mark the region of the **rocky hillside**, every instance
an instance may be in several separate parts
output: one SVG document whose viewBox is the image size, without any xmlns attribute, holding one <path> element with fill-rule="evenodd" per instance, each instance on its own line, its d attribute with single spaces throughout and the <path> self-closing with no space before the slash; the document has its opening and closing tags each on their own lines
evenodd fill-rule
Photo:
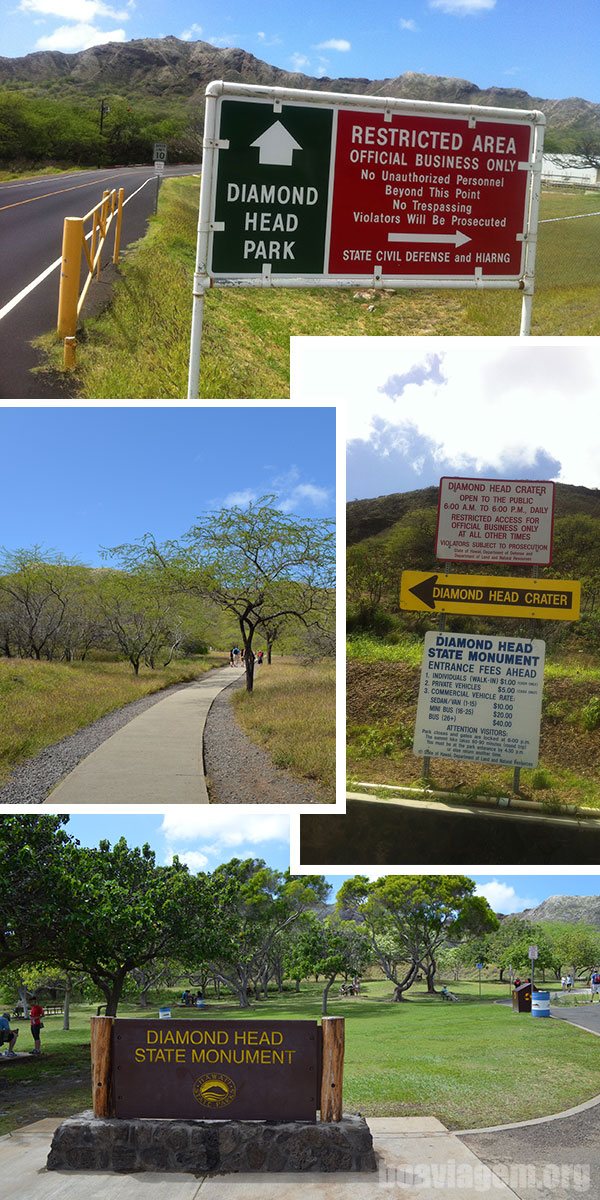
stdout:
<svg viewBox="0 0 600 1200">
<path fill-rule="evenodd" d="M 600 135 L 600 106 L 579 98 L 549 99 L 534 97 L 523 91 L 496 87 L 481 89 L 467 80 L 425 75 L 406 70 L 395 77 L 378 80 L 359 78 L 313 78 L 303 74 L 287 72 L 266 63 L 241 49 L 218 49 L 206 42 L 186 42 L 170 36 L 160 39 L 144 39 L 96 46 L 79 53 L 39 52 L 19 58 L 0 58 L 0 85 L 38 90 L 51 85 L 54 95 L 117 93 L 184 98 L 200 102 L 206 84 L 213 79 L 351 93 L 522 108 L 540 108 L 545 112 L 550 129 L 573 137 L 583 133 Z"/>
<path fill-rule="evenodd" d="M 394 525 L 408 512 L 415 509 L 437 507 L 438 497 L 438 487 L 431 487 L 423 489 L 361 500 L 350 501 L 347 505 L 347 544 L 352 545 L 366 538 L 383 533 Z M 600 490 L 557 483 L 556 488 L 556 501 L 555 516 L 560 517 L 578 513 L 584 513 L 600 518 Z"/>
<path fill-rule="evenodd" d="M 600 895 L 594 896 L 581 896 L 555 895 L 550 897 L 537 907 L 525 910 L 515 915 L 522 919 L 535 923 L 546 921 L 556 921 L 600 926 Z"/>
</svg>

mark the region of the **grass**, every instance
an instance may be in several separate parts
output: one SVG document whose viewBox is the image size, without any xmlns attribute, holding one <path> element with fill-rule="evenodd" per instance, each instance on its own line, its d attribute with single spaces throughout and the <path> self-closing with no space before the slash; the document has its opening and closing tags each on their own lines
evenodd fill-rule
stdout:
<svg viewBox="0 0 600 1200">
<path fill-rule="evenodd" d="M 293 335 L 508 335 L 518 334 L 521 302 L 518 291 L 404 290 L 370 294 L 355 300 L 355 289 L 265 289 L 232 287 L 212 289 L 205 301 L 201 391 L 202 398 L 281 398 L 289 396 L 289 338 Z M 197 177 L 165 180 L 161 189 L 158 217 L 151 219 L 147 236 L 128 252 L 110 309 L 86 321 L 78 358 L 78 387 L 83 398 L 182 398 L 186 393 L 199 186 Z M 600 217 L 541 224 L 538 246 L 537 292 L 533 303 L 533 334 L 600 334 Z M 542 220 L 600 210 L 600 196 L 551 191 L 542 195 Z M 48 360 L 53 370 L 60 370 L 61 349 L 55 343 Z M 41 343 L 48 351 L 54 339 L 46 337 Z"/>
<path fill-rule="evenodd" d="M 585 1101 L 597 1093 L 600 1052 L 599 1040 L 561 1021 L 539 1021 L 493 1004 L 492 999 L 508 997 L 508 986 L 483 980 L 481 1002 L 476 982 L 448 984 L 461 1003 L 446 1005 L 415 987 L 408 994 L 411 1000 L 401 1005 L 390 1003 L 391 985 L 379 980 L 366 983 L 359 998 L 341 999 L 334 984 L 329 1013 L 346 1017 L 345 1109 L 369 1115 L 435 1116 L 451 1128 L 478 1127 L 548 1115 Z M 0 1134 L 47 1115 L 68 1115 L 90 1106 L 89 1073 L 89 1018 L 95 1011 L 93 1004 L 73 1008 L 71 1031 L 62 1032 L 62 1017 L 46 1018 L 42 1058 L 15 1061 L 0 1068 Z M 269 1019 L 319 1018 L 321 985 L 303 982 L 301 993 L 287 992 L 255 1005 L 244 1015 Z M 209 997 L 203 1017 L 238 1018 L 243 1014 L 230 1000 L 216 1002 Z M 158 1001 L 149 1011 L 124 1003 L 119 1016 L 157 1016 Z M 29 1030 L 22 1021 L 20 1040 L 29 1049 Z M 537 1080 L 544 1079 L 543 1087 L 531 1087 L 532 1062 Z M 175 1017 L 191 1016 L 186 1009 L 173 1009 Z"/>
<path fill-rule="evenodd" d="M 248 737 L 266 749 L 276 766 L 287 770 L 297 777 L 317 783 L 324 801 L 335 801 L 335 664 L 328 661 L 310 665 L 276 662 L 270 666 L 264 665 L 255 671 L 255 689 L 251 695 L 242 690 L 233 693 L 236 718 Z"/>
<path fill-rule="evenodd" d="M 168 667 L 151 671 L 142 667 L 137 678 L 128 663 L 88 661 L 71 663 L 39 662 L 31 660 L 0 659 L 0 782 L 5 782 L 15 766 L 66 736 L 86 726 L 102 716 L 132 701 L 156 692 L 178 682 L 190 681 L 217 665 L 225 665 L 224 655 L 173 661 Z"/>
</svg>

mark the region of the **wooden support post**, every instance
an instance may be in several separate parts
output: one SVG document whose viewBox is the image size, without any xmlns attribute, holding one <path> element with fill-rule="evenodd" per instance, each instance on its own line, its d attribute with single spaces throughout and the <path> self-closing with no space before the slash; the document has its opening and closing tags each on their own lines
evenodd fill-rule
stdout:
<svg viewBox="0 0 600 1200">
<path fill-rule="evenodd" d="M 104 1016 L 91 1017 L 91 1057 L 93 1112 L 95 1117 L 110 1117 L 114 1115 L 112 1088 L 112 1036 L 113 1018 Z"/>
<path fill-rule="evenodd" d="M 322 1066 L 320 1111 L 321 1121 L 338 1122 L 342 1120 L 343 1104 L 343 1079 L 345 1019 L 341 1017 L 324 1017 L 322 1021 Z"/>
</svg>

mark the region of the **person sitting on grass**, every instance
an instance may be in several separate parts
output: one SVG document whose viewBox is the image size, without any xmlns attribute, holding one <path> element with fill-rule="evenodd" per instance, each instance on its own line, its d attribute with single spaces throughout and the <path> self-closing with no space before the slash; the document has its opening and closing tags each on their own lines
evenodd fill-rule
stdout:
<svg viewBox="0 0 600 1200">
<path fill-rule="evenodd" d="M 441 990 L 441 999 L 451 1002 L 458 1002 L 458 997 L 448 989 L 446 985 L 444 985 Z"/>
<path fill-rule="evenodd" d="M 10 1013 L 4 1012 L 0 1017 L 0 1046 L 8 1042 L 8 1050 L 4 1052 L 4 1057 L 17 1057 L 14 1048 L 20 1031 L 10 1029 Z"/>
</svg>

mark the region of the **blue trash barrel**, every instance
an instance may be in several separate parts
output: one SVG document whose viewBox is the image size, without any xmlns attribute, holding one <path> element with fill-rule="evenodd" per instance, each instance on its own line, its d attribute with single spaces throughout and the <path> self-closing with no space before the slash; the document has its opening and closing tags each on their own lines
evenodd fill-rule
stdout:
<svg viewBox="0 0 600 1200">
<path fill-rule="evenodd" d="M 531 1009 L 533 1017 L 550 1017 L 550 995 L 549 991 L 532 991 L 532 1007 Z"/>
<path fill-rule="evenodd" d="M 164 1019 L 171 1018 L 171 1007 L 159 1007 L 159 1018 Z"/>
</svg>

